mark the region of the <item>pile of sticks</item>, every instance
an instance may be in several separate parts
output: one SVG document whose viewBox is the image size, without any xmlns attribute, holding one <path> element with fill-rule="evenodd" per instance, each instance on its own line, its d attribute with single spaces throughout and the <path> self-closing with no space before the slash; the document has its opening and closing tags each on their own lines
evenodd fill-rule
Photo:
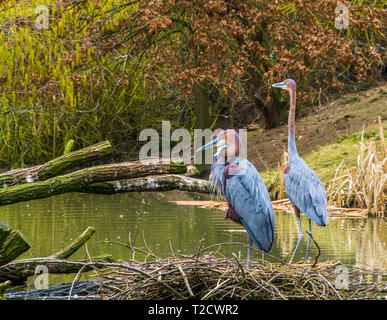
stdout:
<svg viewBox="0 0 387 320">
<path fill-rule="evenodd" d="M 204 254 L 209 248 L 219 247 L 230 244 L 246 246 L 240 243 L 221 243 L 207 248 L 201 249 L 193 255 L 173 254 L 171 258 L 163 259 L 157 258 L 153 253 L 149 252 L 152 262 L 140 262 L 133 260 L 126 264 L 108 266 L 103 270 L 95 270 L 101 288 L 100 292 L 103 299 L 123 300 L 128 299 L 217 299 L 255 300 L 266 299 L 309 299 L 313 300 L 328 299 L 382 299 L 387 289 L 384 281 L 378 280 L 381 276 L 373 272 L 352 268 L 347 275 L 351 279 L 350 283 L 342 285 L 338 282 L 337 263 L 331 262 L 316 264 L 288 264 L 282 261 L 274 262 L 252 263 L 249 270 L 245 268 L 245 264 L 236 254 L 233 258 L 219 257 L 219 251 Z M 368 275 L 370 280 L 365 281 Z"/>
</svg>

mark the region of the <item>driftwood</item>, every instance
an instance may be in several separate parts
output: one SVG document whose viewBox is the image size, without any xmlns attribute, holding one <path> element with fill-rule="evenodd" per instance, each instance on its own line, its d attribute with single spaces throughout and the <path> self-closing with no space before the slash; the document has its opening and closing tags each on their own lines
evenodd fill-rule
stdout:
<svg viewBox="0 0 387 320">
<path fill-rule="evenodd" d="M 0 174 L 0 188 L 6 188 L 12 186 L 39 181 L 43 181 L 61 174 L 70 169 L 79 165 L 104 158 L 112 154 L 112 147 L 109 141 L 105 141 L 76 151 L 67 153 L 44 164 L 28 168 L 15 169 Z"/>
<path fill-rule="evenodd" d="M 0 223 L 0 266 L 8 263 L 13 260 L 26 251 L 30 248 L 30 245 L 20 231 L 16 230 L 13 230 L 9 227 L 1 222 Z"/>
<path fill-rule="evenodd" d="M 210 184 L 207 180 L 197 179 L 181 175 L 169 174 L 171 175 L 155 175 L 130 179 L 93 183 L 88 185 L 83 188 L 83 192 L 106 194 L 110 194 L 124 192 L 133 192 L 156 191 L 181 190 L 184 191 L 195 192 L 210 193 Z"/>
<path fill-rule="evenodd" d="M 157 163 L 153 164 L 144 164 L 132 162 L 123 162 L 125 163 L 103 165 L 87 168 L 64 175 L 55 177 L 41 182 L 35 182 L 11 187 L 4 189 L 0 189 L 0 205 L 5 205 L 18 202 L 48 197 L 68 192 L 83 192 L 85 188 L 92 183 L 124 179 L 137 178 L 143 176 L 161 174 L 184 173 L 188 170 L 185 164 L 176 164 L 172 163 L 168 164 Z"/>
<path fill-rule="evenodd" d="M 328 215 L 336 217 L 350 217 L 367 218 L 367 210 L 358 208 L 340 208 L 335 206 L 329 205 L 328 208 Z M 212 208 L 224 211 L 228 211 L 228 206 L 227 202 L 223 201 L 216 201 L 210 200 L 206 201 L 196 200 L 191 200 L 187 201 L 170 201 L 178 205 L 198 206 L 204 208 Z M 286 198 L 281 200 L 272 201 L 272 205 L 275 212 L 282 212 L 294 213 L 292 206 L 290 201 Z"/>
<path fill-rule="evenodd" d="M 38 265 L 45 265 L 48 269 L 49 273 L 74 273 L 78 272 L 80 268 L 84 267 L 85 262 L 62 260 L 69 257 L 74 253 L 94 234 L 95 230 L 89 226 L 83 233 L 69 244 L 63 249 L 49 257 L 43 257 L 28 259 L 16 260 L 0 266 L 0 283 L 4 281 L 11 280 L 12 284 L 13 285 L 25 282 L 28 277 L 35 274 L 35 270 Z M 99 257 L 95 260 L 105 260 L 104 257 Z M 108 256 L 106 260 L 112 260 Z"/>
</svg>

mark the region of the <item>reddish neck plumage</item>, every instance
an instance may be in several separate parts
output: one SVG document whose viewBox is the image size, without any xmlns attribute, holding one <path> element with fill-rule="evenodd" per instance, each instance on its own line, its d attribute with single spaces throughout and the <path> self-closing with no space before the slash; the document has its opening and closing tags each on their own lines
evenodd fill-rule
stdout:
<svg viewBox="0 0 387 320">
<path fill-rule="evenodd" d="M 228 159 L 231 159 L 239 156 L 240 146 L 240 142 L 241 144 L 240 138 L 237 133 L 233 130 L 229 130 L 231 129 L 227 130 L 226 131 L 226 140 L 229 147 L 228 148 L 226 152 L 226 155 Z"/>
<path fill-rule="evenodd" d="M 291 85 L 289 89 L 290 97 L 290 109 L 288 121 L 288 154 L 289 160 L 293 160 L 294 156 L 298 155 L 295 142 L 295 119 L 296 97 L 296 87 L 292 85 Z"/>
</svg>

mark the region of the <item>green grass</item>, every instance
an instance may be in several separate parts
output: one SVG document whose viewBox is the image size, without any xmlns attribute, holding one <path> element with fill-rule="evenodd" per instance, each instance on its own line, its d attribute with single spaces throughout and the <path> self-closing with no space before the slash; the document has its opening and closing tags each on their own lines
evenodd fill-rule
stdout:
<svg viewBox="0 0 387 320">
<path fill-rule="evenodd" d="M 346 105 L 352 103 L 359 102 L 360 100 L 361 99 L 357 96 L 354 96 L 352 97 L 345 98 L 343 101 L 341 101 L 339 105 L 342 106 L 342 105 Z"/>
<path fill-rule="evenodd" d="M 341 169 L 345 171 L 356 165 L 357 158 L 358 154 L 357 150 L 357 146 L 361 139 L 361 131 L 358 134 L 350 136 L 346 136 L 332 144 L 321 146 L 318 150 L 303 156 L 302 157 L 311 169 L 314 170 L 326 188 L 334 178 L 336 169 L 344 159 Z M 273 200 L 275 198 L 279 190 L 278 168 L 273 169 L 261 172 L 261 176 L 267 187 Z M 376 126 L 367 129 L 364 134 L 364 142 L 368 142 L 371 138 L 376 142 L 377 150 L 380 151 L 380 142 L 378 127 Z M 384 136 L 387 141 L 387 131 L 384 129 Z"/>
</svg>

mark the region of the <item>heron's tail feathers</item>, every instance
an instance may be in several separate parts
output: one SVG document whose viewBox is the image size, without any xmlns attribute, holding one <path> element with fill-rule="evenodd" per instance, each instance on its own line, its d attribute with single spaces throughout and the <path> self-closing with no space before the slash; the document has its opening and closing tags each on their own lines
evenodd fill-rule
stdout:
<svg viewBox="0 0 387 320">
<path fill-rule="evenodd" d="M 260 232 L 254 232 L 242 221 L 242 222 L 250 237 L 260 251 L 267 252 L 265 253 L 269 252 L 272 248 L 274 240 L 274 233 L 270 230 L 260 230 Z"/>
<path fill-rule="evenodd" d="M 327 225 L 328 220 L 327 217 L 327 208 L 325 207 L 317 207 L 315 210 L 314 219 L 312 219 L 318 226 L 322 226 L 326 227 Z"/>
</svg>

